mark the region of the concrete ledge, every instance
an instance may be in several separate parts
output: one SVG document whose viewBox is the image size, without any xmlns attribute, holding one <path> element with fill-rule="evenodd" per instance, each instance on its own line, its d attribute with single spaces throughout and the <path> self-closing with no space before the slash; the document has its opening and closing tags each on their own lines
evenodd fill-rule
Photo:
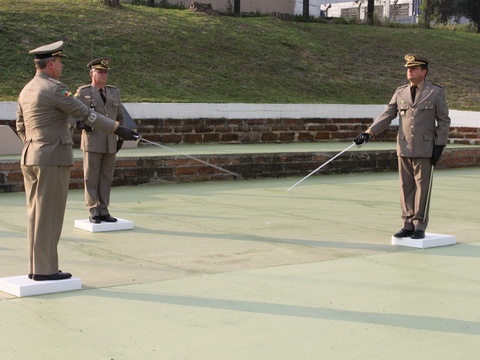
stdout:
<svg viewBox="0 0 480 360">
<path fill-rule="evenodd" d="M 220 104 L 216 103 L 123 103 L 133 119 L 144 119 L 153 118 L 172 119 L 225 118 L 229 119 L 268 118 L 272 119 L 279 118 L 289 118 L 293 119 L 326 117 L 335 118 L 375 118 L 381 114 L 385 108 L 386 104 L 374 105 L 350 104 L 257 104 L 235 103 Z M 452 126 L 467 126 L 478 127 L 478 112 L 455 110 L 450 109 L 450 115 L 452 122 Z M 16 120 L 17 102 L 13 101 L 0 102 L 0 116 L 2 120 Z"/>
<path fill-rule="evenodd" d="M 456 243 L 456 236 L 431 233 L 426 233 L 424 239 L 412 239 L 409 237 L 401 238 L 397 238 L 392 236 L 391 241 L 392 245 L 397 245 L 418 248 L 429 248 L 443 246 L 452 245 Z"/>
<path fill-rule="evenodd" d="M 18 297 L 32 296 L 37 295 L 77 290 L 82 289 L 81 279 L 73 277 L 65 280 L 43 281 L 36 281 L 29 279 L 27 275 L 21 275 L 19 276 L 0 278 L 0 290 Z"/>
<path fill-rule="evenodd" d="M 91 223 L 88 219 L 75 220 L 74 225 L 75 227 L 86 231 L 93 232 L 117 231 L 120 230 L 129 230 L 134 228 L 134 222 L 127 220 L 118 218 L 118 221 L 113 223 L 106 222 L 102 222 L 98 224 Z"/>
</svg>

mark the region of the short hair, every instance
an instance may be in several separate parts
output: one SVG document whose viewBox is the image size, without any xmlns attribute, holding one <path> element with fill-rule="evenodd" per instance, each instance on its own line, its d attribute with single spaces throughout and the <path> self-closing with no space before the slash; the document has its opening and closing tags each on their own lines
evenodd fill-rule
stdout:
<svg viewBox="0 0 480 360">
<path fill-rule="evenodd" d="M 423 64 L 425 65 L 420 65 L 420 66 L 422 70 L 426 70 L 425 78 L 428 74 L 428 70 L 429 72 L 428 65 L 429 64 Z"/>
<path fill-rule="evenodd" d="M 39 59 L 34 59 L 34 62 L 36 69 L 42 70 L 46 68 L 49 61 L 52 60 L 54 61 L 55 59 L 55 57 L 51 57 L 47 58 Z"/>
</svg>

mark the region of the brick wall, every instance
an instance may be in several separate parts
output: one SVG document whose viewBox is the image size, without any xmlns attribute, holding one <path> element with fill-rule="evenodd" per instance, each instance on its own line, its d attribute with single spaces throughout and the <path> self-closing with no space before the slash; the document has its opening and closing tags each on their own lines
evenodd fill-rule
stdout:
<svg viewBox="0 0 480 360">
<path fill-rule="evenodd" d="M 371 123 L 371 119 L 213 119 L 164 120 L 152 119 L 137 120 L 139 134 L 151 141 L 165 143 L 246 143 L 336 141 L 350 141 L 367 127 Z M 224 174 L 213 168 L 182 156 L 173 156 L 118 158 L 113 186 L 174 182 L 191 182 L 232 178 L 232 175 Z M 303 176 L 337 154 L 329 152 L 310 153 L 244 154 L 217 154 L 196 156 L 202 160 L 222 167 L 230 171 L 240 174 L 242 178 L 254 178 L 296 176 Z M 322 170 L 322 174 L 376 171 L 397 171 L 397 158 L 394 150 L 390 151 L 354 152 L 344 154 L 339 161 L 332 162 Z M 480 148 L 451 149 L 447 147 L 438 166 L 452 168 L 480 166 Z M 8 192 L 23 191 L 23 178 L 18 160 L 0 160 L 0 192 Z M 450 142 L 460 144 L 480 144 L 480 129 L 463 127 L 451 127 Z M 83 161 L 77 160 L 72 168 L 70 185 L 72 189 L 83 187 Z M 378 140 L 394 141 L 396 135 L 396 126 L 391 126 Z M 2 120 L 0 124 L 16 127 L 14 121 Z M 75 133 L 77 145 L 80 134 Z"/>
<path fill-rule="evenodd" d="M 113 186 L 166 183 L 171 182 L 185 182 L 206 181 L 235 178 L 233 176 L 201 163 L 184 157 L 176 156 L 163 156 L 128 158 L 118 157 Z M 224 154 L 198 155 L 197 158 L 209 163 L 215 164 L 229 171 L 240 174 L 241 178 L 264 178 L 273 177 L 304 176 L 338 153 L 334 152 L 313 152 L 311 153 L 239 154 Z M 358 151 L 345 153 L 341 158 L 328 164 L 319 175 L 339 173 L 374 172 L 397 171 L 397 157 L 395 150 L 383 151 Z M 439 168 L 459 168 L 480 166 L 480 148 L 473 148 L 451 149 L 447 147 L 438 165 Z M 0 165 L 0 192 L 11 192 L 24 191 L 22 175 L 18 161 L 2 161 Z M 70 189 L 78 189 L 83 187 L 83 160 L 76 160 L 71 172 Z"/>
<path fill-rule="evenodd" d="M 451 127 L 449 134 L 449 143 L 454 144 L 461 144 L 476 145 L 480 144 L 480 128 L 466 127 Z"/>
<path fill-rule="evenodd" d="M 168 144 L 222 143 L 271 143 L 294 142 L 330 141 L 347 141 L 351 140 L 364 130 L 372 123 L 372 119 L 367 118 L 355 119 L 335 119 L 329 118 L 307 119 L 286 119 L 139 119 L 135 120 L 138 126 L 138 132 L 148 140 Z M 466 127 L 451 127 L 449 137 L 449 143 L 456 144 L 466 144 L 471 145 L 480 144 L 480 128 Z M 396 136 L 397 126 L 390 126 L 377 140 L 394 141 Z M 0 125 L 10 125 L 15 131 L 15 121 L 9 120 L 0 120 Z M 76 130 L 74 134 L 74 141 L 78 148 L 79 144 L 80 133 Z"/>
<path fill-rule="evenodd" d="M 197 143 L 271 143 L 294 142 L 331 141 L 350 141 L 370 125 L 373 119 L 321 119 L 286 119 L 142 119 L 136 120 L 139 131 L 146 139 L 156 142 L 184 144 Z M 394 126 L 390 131 L 385 132 L 382 138 L 386 140 L 393 140 L 396 135 Z"/>
</svg>

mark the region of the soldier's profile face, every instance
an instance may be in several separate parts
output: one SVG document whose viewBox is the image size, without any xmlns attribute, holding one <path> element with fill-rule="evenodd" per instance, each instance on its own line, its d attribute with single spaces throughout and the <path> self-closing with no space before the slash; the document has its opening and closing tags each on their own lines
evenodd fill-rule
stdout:
<svg viewBox="0 0 480 360">
<path fill-rule="evenodd" d="M 59 79 L 60 78 L 62 74 L 63 66 L 62 58 L 60 57 L 55 57 L 52 61 L 52 65 L 53 75 L 55 79 Z"/>
</svg>

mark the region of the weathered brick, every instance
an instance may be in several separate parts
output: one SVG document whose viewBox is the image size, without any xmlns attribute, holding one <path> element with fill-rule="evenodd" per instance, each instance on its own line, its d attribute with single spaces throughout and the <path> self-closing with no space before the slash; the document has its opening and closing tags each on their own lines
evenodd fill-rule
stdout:
<svg viewBox="0 0 480 360">
<path fill-rule="evenodd" d="M 277 133 L 269 132 L 265 133 L 263 133 L 261 137 L 261 141 L 266 142 L 274 142 L 278 141 L 279 137 Z"/>
<path fill-rule="evenodd" d="M 198 167 L 176 167 L 174 170 L 174 174 L 175 176 L 188 175 L 194 175 L 198 174 Z"/>
<path fill-rule="evenodd" d="M 186 143 L 191 144 L 198 143 L 202 143 L 203 136 L 201 135 L 203 134 L 184 134 L 183 137 L 183 142 Z"/>
<path fill-rule="evenodd" d="M 295 133 L 293 132 L 283 132 L 279 134 L 278 139 L 283 142 L 293 142 L 295 139 Z"/>
<path fill-rule="evenodd" d="M 229 133 L 233 131 L 232 127 L 228 126 L 224 126 L 223 125 L 219 126 L 216 126 L 215 128 L 215 132 L 222 133 Z"/>
<path fill-rule="evenodd" d="M 227 134 L 222 134 L 220 140 L 222 142 L 228 143 L 233 142 L 238 142 L 239 140 L 239 134 L 234 133 L 231 133 Z"/>
<path fill-rule="evenodd" d="M 314 139 L 317 140 L 328 140 L 332 139 L 332 133 L 330 132 L 323 131 L 321 132 L 317 132 L 315 135 Z"/>
<path fill-rule="evenodd" d="M 204 134 L 203 137 L 203 143 L 218 143 L 220 140 L 220 135 L 216 133 L 213 133 L 209 134 Z"/>
<path fill-rule="evenodd" d="M 297 139 L 300 141 L 313 141 L 315 136 L 308 132 L 300 132 L 298 135 Z"/>
<path fill-rule="evenodd" d="M 154 140 L 150 138 L 148 139 L 154 142 L 171 143 L 181 143 L 183 139 L 183 136 L 178 134 L 170 134 L 172 135 L 166 134 L 164 134 L 160 136 L 159 135 L 158 140 Z"/>
<path fill-rule="evenodd" d="M 243 133 L 239 134 L 239 138 L 242 143 L 252 143 L 261 141 L 261 134 L 259 133 L 253 132 L 249 132 L 247 133 Z"/>
</svg>

